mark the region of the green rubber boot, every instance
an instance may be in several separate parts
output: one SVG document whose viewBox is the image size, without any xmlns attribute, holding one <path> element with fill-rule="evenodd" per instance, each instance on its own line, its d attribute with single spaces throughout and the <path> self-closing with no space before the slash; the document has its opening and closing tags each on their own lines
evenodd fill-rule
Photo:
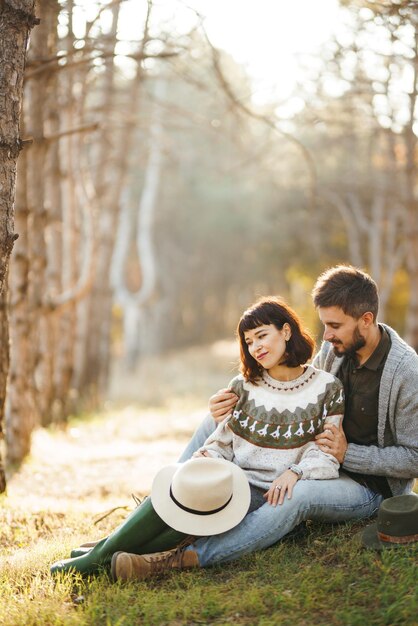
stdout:
<svg viewBox="0 0 418 626">
<path fill-rule="evenodd" d="M 71 550 L 70 555 L 71 558 L 76 558 L 74 557 L 82 556 L 90 552 L 101 540 L 97 540 L 97 541 L 90 542 L 83 544 L 75 549 Z"/>
<path fill-rule="evenodd" d="M 92 548 L 96 546 L 102 540 L 96 540 L 98 541 L 91 542 L 88 544 L 84 544 L 78 547 L 71 550 L 70 554 L 70 558 L 73 558 L 87 554 L 92 550 Z"/>
<path fill-rule="evenodd" d="M 94 541 L 86 542 L 75 548 L 70 552 L 70 558 L 74 558 L 80 556 L 82 556 L 90 552 L 92 548 L 98 544 L 102 540 L 98 540 Z M 140 498 L 134 494 L 131 494 L 135 502 L 137 509 L 149 496 L 143 497 L 145 498 Z"/>
<path fill-rule="evenodd" d="M 167 530 L 162 533 L 154 540 L 153 540 L 141 547 L 141 553 L 146 554 L 157 552 L 157 551 L 161 551 L 159 547 L 161 545 L 171 545 L 176 546 L 179 533 L 171 528 L 167 528 Z M 72 550 L 69 557 L 73 558 L 83 556 L 91 552 L 92 548 L 94 547 L 103 540 L 99 540 L 88 544 L 84 544 Z"/>
<path fill-rule="evenodd" d="M 137 554 L 144 554 L 169 550 L 175 547 L 188 536 L 172 529 L 158 516 L 151 504 L 151 499 L 147 498 L 138 508 L 134 510 L 120 526 L 108 537 L 101 540 L 86 554 L 75 558 L 58 561 L 51 566 L 51 573 L 56 574 L 62 572 L 77 572 L 85 575 L 98 573 L 101 568 L 110 566 L 112 556 L 117 550 Z"/>
</svg>

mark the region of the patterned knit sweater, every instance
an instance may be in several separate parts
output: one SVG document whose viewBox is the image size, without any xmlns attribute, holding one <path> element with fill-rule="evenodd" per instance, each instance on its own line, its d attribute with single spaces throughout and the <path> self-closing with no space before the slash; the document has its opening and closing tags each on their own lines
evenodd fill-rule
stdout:
<svg viewBox="0 0 418 626">
<path fill-rule="evenodd" d="M 338 477 L 339 464 L 333 456 L 322 452 L 314 442 L 315 435 L 321 432 L 327 423 L 340 424 L 344 410 L 344 398 L 342 384 L 332 375 L 308 365 L 302 375 L 292 381 L 284 382 L 272 378 L 265 372 L 257 385 L 245 381 L 241 374 L 232 380 L 229 387 L 239 398 L 233 414 L 224 419 L 198 452 L 206 451 L 212 456 L 224 458 L 238 464 L 245 472 L 250 484 L 267 490 L 272 481 L 295 463 L 303 472 L 302 479 L 329 479 Z"/>
</svg>

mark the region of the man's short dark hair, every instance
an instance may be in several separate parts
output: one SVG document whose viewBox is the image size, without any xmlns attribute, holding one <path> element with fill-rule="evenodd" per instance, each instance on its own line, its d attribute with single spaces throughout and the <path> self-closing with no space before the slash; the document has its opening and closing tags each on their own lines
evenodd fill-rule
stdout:
<svg viewBox="0 0 418 626">
<path fill-rule="evenodd" d="M 339 265 L 326 270 L 319 276 L 312 291 L 312 296 L 315 307 L 321 307 L 325 308 L 334 306 L 342 309 L 345 314 L 357 319 L 367 312 L 372 312 L 376 323 L 379 305 L 379 299 L 377 286 L 374 280 L 365 272 L 353 266 Z"/>
</svg>

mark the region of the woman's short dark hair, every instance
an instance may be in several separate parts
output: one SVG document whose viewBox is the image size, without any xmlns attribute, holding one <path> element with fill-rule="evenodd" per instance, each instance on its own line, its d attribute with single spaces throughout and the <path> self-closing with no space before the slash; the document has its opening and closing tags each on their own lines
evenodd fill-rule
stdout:
<svg viewBox="0 0 418 626">
<path fill-rule="evenodd" d="M 374 280 L 365 272 L 359 269 L 349 265 L 338 265 L 327 270 L 320 275 L 316 282 L 312 292 L 313 300 L 315 307 L 339 307 L 348 316 L 358 319 L 366 312 L 371 312 L 374 317 L 374 322 L 376 323 L 379 305 L 379 299 L 377 286 Z"/>
<path fill-rule="evenodd" d="M 261 377 L 264 369 L 250 354 L 245 338 L 244 333 L 260 326 L 273 324 L 278 330 L 282 330 L 284 324 L 288 324 L 291 329 L 291 336 L 287 343 L 285 359 L 282 363 L 290 367 L 295 367 L 305 364 L 312 356 L 315 344 L 314 340 L 308 331 L 302 327 L 302 323 L 295 311 L 279 297 L 269 296 L 258 300 L 243 313 L 237 327 L 237 334 L 240 344 L 240 357 L 241 363 L 240 370 L 246 380 L 256 384 Z"/>
</svg>

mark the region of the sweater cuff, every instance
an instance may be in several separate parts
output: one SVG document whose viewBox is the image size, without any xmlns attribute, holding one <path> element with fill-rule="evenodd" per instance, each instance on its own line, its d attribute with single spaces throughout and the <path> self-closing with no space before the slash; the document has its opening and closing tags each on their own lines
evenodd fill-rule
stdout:
<svg viewBox="0 0 418 626">
<path fill-rule="evenodd" d="M 342 464 L 342 468 L 351 471 L 355 473 L 359 473 L 364 472 L 364 464 L 365 460 L 364 451 L 365 446 L 361 446 L 356 444 L 348 444 L 347 450 Z"/>
</svg>

